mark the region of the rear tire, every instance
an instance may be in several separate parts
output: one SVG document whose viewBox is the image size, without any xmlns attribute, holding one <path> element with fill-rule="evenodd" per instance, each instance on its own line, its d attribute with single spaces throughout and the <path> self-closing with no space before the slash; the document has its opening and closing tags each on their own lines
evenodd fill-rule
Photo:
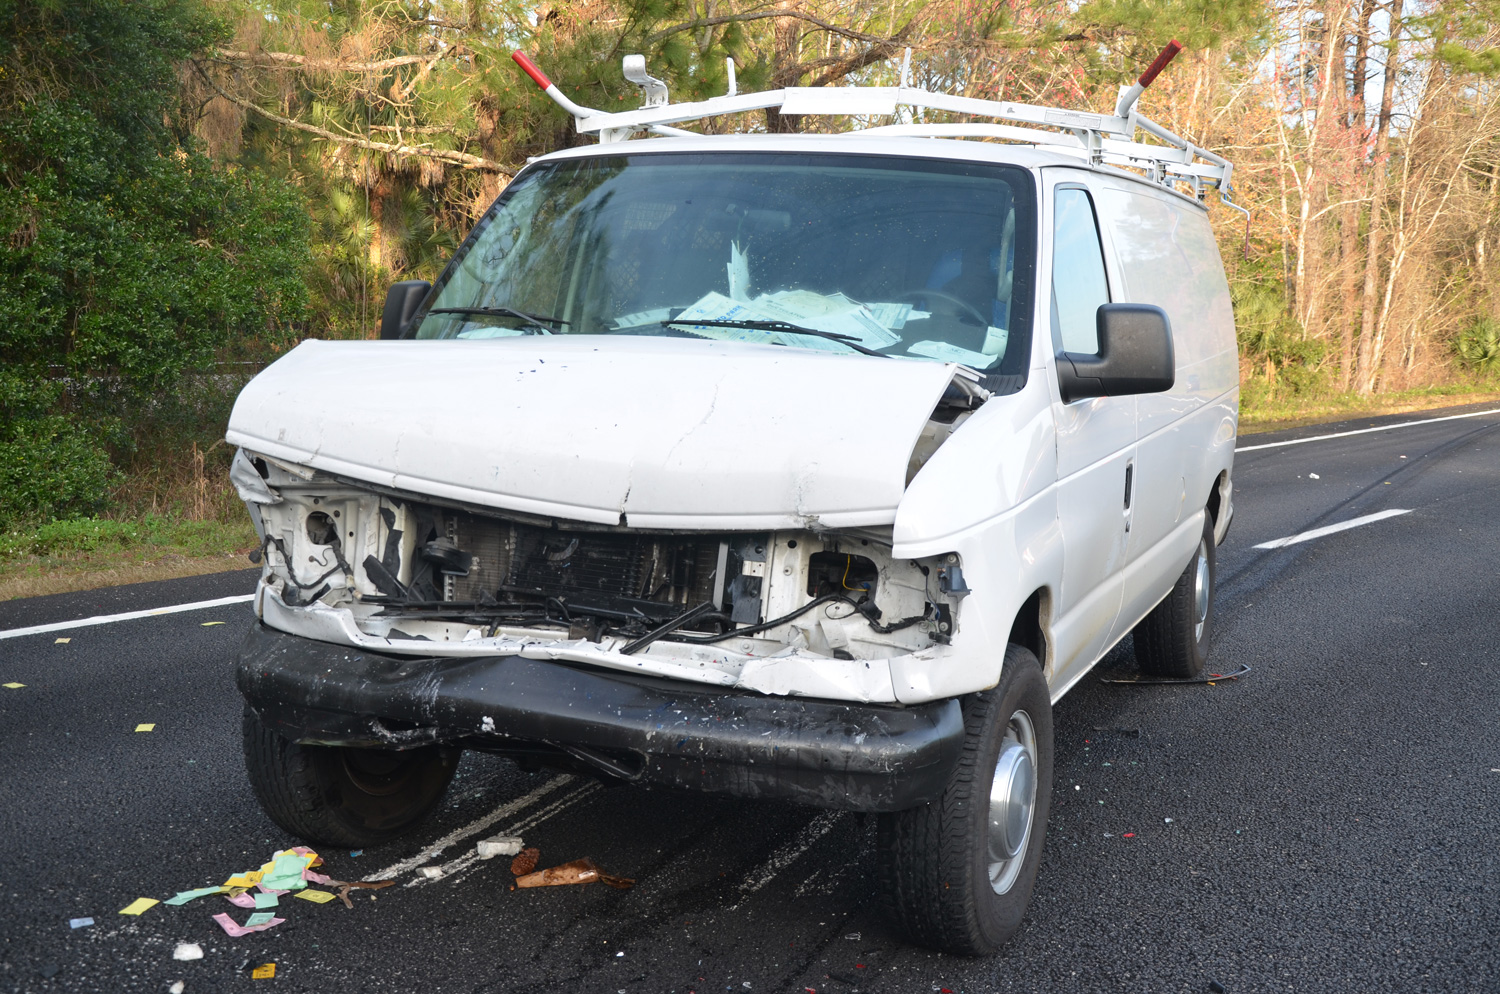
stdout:
<svg viewBox="0 0 1500 994">
<path fill-rule="evenodd" d="M 442 799 L 462 751 L 433 745 L 405 751 L 298 745 L 267 728 L 247 706 L 243 726 L 244 756 L 251 786 L 264 812 L 282 829 L 309 842 L 342 846 L 376 845 L 396 838 L 418 824 Z"/>
<path fill-rule="evenodd" d="M 1053 750 L 1050 695 L 1038 662 L 1028 649 L 1009 645 L 998 686 L 964 700 L 966 735 L 962 754 L 941 797 L 912 810 L 880 815 L 878 831 L 879 872 L 882 898 L 888 915 L 914 942 L 948 953 L 987 956 L 1001 947 L 1018 929 L 1028 906 L 1042 854 L 1052 786 Z"/>
<path fill-rule="evenodd" d="M 1205 512 L 1204 527 L 1197 550 L 1171 591 L 1134 629 L 1135 655 L 1142 672 L 1152 676 L 1187 679 L 1197 677 L 1206 665 L 1214 615 L 1213 602 L 1216 579 L 1216 561 L 1213 518 Z"/>
</svg>

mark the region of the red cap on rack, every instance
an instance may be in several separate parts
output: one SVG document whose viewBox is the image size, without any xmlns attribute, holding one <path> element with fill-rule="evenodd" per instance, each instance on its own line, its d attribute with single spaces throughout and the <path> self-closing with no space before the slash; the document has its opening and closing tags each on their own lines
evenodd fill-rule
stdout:
<svg viewBox="0 0 1500 994">
<path fill-rule="evenodd" d="M 534 82 L 545 92 L 552 84 L 548 78 L 529 58 L 522 50 L 515 50 L 512 55 L 513 59 Z"/>
<path fill-rule="evenodd" d="M 1172 60 L 1182 49 L 1182 45 L 1174 39 L 1162 50 L 1154 61 L 1138 78 L 1138 84 L 1144 88 L 1149 87 L 1157 76 Z"/>
</svg>

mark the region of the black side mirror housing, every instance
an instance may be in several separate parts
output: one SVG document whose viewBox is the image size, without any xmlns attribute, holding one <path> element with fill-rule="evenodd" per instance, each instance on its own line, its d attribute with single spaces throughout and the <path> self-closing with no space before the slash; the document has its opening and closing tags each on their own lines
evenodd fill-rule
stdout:
<svg viewBox="0 0 1500 994">
<path fill-rule="evenodd" d="M 388 291 L 381 319 L 380 336 L 382 340 L 399 339 L 403 336 L 412 318 L 431 289 L 431 284 L 423 280 L 408 280 L 394 283 Z"/>
<path fill-rule="evenodd" d="M 1099 355 L 1062 352 L 1056 357 L 1062 399 L 1065 404 L 1084 398 L 1161 392 L 1170 390 L 1175 382 L 1175 361 L 1169 320 L 1163 309 L 1152 305 L 1125 303 L 1102 304 L 1096 311 L 1096 324 L 1099 347 Z"/>
</svg>

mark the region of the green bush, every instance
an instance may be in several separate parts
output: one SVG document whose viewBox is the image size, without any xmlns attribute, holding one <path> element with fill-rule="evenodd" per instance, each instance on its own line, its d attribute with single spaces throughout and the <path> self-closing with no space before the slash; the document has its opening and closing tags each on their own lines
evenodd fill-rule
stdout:
<svg viewBox="0 0 1500 994">
<path fill-rule="evenodd" d="M 1466 365 L 1480 372 L 1489 373 L 1500 372 L 1500 321 L 1486 317 L 1478 320 L 1460 333 L 1455 343 L 1455 348 L 1459 358 Z"/>
<path fill-rule="evenodd" d="M 0 516 L 0 527 L 24 520 L 43 520 L 65 516 L 94 514 L 103 509 L 118 474 L 96 434 L 74 420 L 59 414 L 11 421 L 0 427 Z"/>
</svg>

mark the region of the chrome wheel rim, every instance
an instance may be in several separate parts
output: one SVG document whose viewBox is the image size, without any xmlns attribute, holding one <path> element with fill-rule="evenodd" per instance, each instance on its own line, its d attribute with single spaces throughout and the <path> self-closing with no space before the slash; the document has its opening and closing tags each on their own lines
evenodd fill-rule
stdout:
<svg viewBox="0 0 1500 994">
<path fill-rule="evenodd" d="M 1202 538 L 1198 549 L 1194 596 L 1195 600 L 1195 641 L 1201 641 L 1203 637 L 1211 594 L 1211 581 L 1209 565 L 1207 540 Z"/>
<path fill-rule="evenodd" d="M 1032 721 L 1026 711 L 1016 711 L 1010 716 L 1001 746 L 990 791 L 987 840 L 988 872 L 992 888 L 997 895 L 1007 893 L 1018 878 L 1026 858 L 1033 827 L 1037 789 L 1037 754 L 1036 735 Z"/>
</svg>

